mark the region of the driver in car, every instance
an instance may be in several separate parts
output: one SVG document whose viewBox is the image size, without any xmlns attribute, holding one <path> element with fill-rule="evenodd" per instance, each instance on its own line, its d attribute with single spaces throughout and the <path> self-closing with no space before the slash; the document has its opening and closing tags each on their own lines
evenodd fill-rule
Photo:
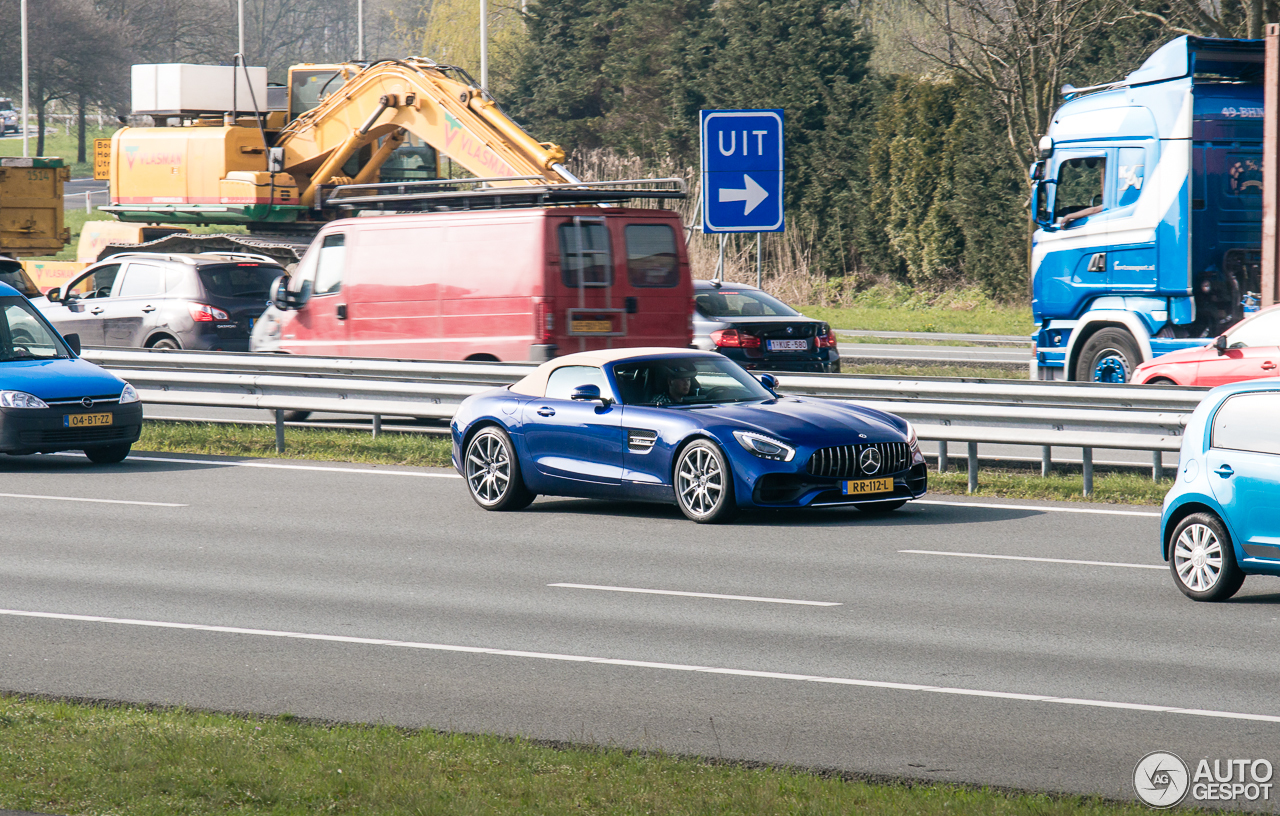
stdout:
<svg viewBox="0 0 1280 816">
<path fill-rule="evenodd" d="M 696 370 L 694 366 L 684 361 L 681 361 L 662 367 L 667 377 L 667 390 L 656 398 L 654 404 L 659 406 L 682 403 L 695 388 L 695 380 Z"/>
</svg>

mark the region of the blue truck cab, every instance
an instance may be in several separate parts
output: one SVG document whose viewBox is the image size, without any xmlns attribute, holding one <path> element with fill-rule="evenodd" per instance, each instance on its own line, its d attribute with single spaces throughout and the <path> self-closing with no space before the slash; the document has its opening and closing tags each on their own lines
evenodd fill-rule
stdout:
<svg viewBox="0 0 1280 816">
<path fill-rule="evenodd" d="M 117 463 L 125 458 L 140 435 L 143 411 L 138 393 L 130 384 L 79 356 L 78 335 L 61 336 L 21 291 L 0 281 L 0 453 L 15 455 L 81 450 L 94 463 Z"/>
<path fill-rule="evenodd" d="M 1067 101 L 1055 114 L 1031 171 L 1035 228 L 1032 241 L 1033 315 L 1038 325 L 1031 379 L 1126 383 L 1137 365 L 1163 353 L 1208 342 L 1257 307 L 1261 285 L 1263 95 L 1264 41 L 1183 37 L 1163 45 L 1123 81 L 1084 89 L 1063 88 Z"/>
</svg>

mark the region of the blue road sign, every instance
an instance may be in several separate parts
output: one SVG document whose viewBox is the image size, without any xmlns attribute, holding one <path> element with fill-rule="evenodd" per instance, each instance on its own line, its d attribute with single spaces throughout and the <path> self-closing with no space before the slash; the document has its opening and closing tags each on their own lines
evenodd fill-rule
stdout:
<svg viewBox="0 0 1280 816">
<path fill-rule="evenodd" d="M 703 192 L 703 231 L 709 233 L 782 231 L 784 227 L 783 192 L 783 110 L 705 111 L 701 113 L 701 161 Z"/>
</svg>

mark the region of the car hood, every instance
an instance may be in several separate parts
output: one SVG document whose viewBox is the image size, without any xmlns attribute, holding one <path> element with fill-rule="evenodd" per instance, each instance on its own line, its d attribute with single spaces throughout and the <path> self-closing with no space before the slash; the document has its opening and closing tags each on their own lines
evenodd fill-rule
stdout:
<svg viewBox="0 0 1280 816">
<path fill-rule="evenodd" d="M 738 403 L 710 406 L 693 406 L 688 409 L 690 413 L 700 417 L 705 426 L 720 424 L 730 429 L 754 430 L 792 444 L 820 447 L 833 445 L 906 440 L 905 420 L 875 409 L 837 401 L 786 397 L 762 402 Z"/>
<path fill-rule="evenodd" d="M 0 363 L 0 389 L 22 391 L 46 400 L 68 399 L 89 396 L 119 396 L 124 386 L 124 381 L 87 360 L 77 359 L 31 360 Z"/>
<path fill-rule="evenodd" d="M 1154 358 L 1141 366 L 1145 368 L 1154 364 L 1183 363 L 1201 361 L 1216 357 L 1216 351 L 1211 347 L 1207 345 L 1180 349 L 1166 353 Z"/>
</svg>

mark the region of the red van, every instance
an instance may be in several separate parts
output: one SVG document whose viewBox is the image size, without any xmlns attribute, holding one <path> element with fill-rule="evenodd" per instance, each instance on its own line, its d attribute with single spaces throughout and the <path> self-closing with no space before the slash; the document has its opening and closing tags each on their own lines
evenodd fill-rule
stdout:
<svg viewBox="0 0 1280 816">
<path fill-rule="evenodd" d="M 323 227 L 289 280 L 287 288 L 255 325 L 250 349 L 317 355 L 442 360 L 543 361 L 562 354 L 613 347 L 661 346 L 688 347 L 692 340 L 692 284 L 680 217 L 667 209 L 562 207 L 377 215 L 338 220 Z"/>
</svg>

